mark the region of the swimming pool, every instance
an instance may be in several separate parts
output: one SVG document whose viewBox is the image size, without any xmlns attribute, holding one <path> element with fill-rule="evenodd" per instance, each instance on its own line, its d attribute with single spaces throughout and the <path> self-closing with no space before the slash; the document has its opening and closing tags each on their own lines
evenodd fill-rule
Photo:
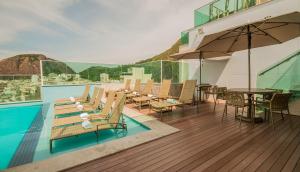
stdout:
<svg viewBox="0 0 300 172">
<path fill-rule="evenodd" d="M 49 141 L 51 130 L 51 126 L 53 118 L 53 100 L 57 97 L 61 97 L 61 94 L 52 94 L 59 88 L 48 88 L 44 93 L 44 103 L 33 104 L 24 104 L 20 106 L 4 107 L 0 108 L 0 170 L 19 165 L 45 159 L 65 153 L 110 141 L 142 132 L 148 131 L 150 129 L 125 115 L 124 114 L 125 123 L 126 121 L 128 131 L 116 133 L 112 130 L 101 131 L 100 134 L 99 141 L 97 142 L 95 134 L 91 133 L 86 134 L 76 137 L 72 137 L 55 141 L 54 144 L 53 153 L 50 153 L 49 148 Z M 58 89 L 63 93 L 62 89 L 66 89 L 66 87 Z M 77 91 L 74 87 L 73 90 Z"/>
</svg>

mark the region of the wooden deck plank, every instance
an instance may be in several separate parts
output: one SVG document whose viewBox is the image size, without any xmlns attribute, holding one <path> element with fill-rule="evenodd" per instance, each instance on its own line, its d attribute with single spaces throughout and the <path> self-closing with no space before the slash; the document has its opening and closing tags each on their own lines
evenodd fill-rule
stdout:
<svg viewBox="0 0 300 172">
<path fill-rule="evenodd" d="M 299 141 L 300 143 L 300 137 L 297 137 L 296 141 L 298 142 L 298 146 L 297 147 L 293 152 L 293 153 L 289 158 L 284 167 L 282 170 L 284 172 L 292 171 L 297 164 L 297 163 L 300 158 L 300 146 Z M 289 146 L 293 147 L 292 144 Z"/>
<path fill-rule="evenodd" d="M 206 171 L 228 171 L 234 167 L 237 164 L 248 156 L 249 154 L 260 146 L 264 146 L 264 147 L 268 146 L 273 143 L 273 142 L 276 138 L 269 134 L 269 133 L 271 130 L 271 128 L 268 128 L 259 136 L 240 147 L 234 151 L 230 154 L 229 154 L 218 161 L 217 161 L 205 170 Z M 280 132 L 284 132 L 283 128 Z"/>
<path fill-rule="evenodd" d="M 265 172 L 263 171 L 268 171 L 276 162 L 284 153 L 288 148 L 293 140 L 297 140 L 299 139 L 296 139 L 300 137 L 299 132 L 299 128 L 296 130 L 292 131 L 292 135 L 286 139 L 282 145 L 281 145 L 278 150 L 273 152 L 272 156 L 271 156 L 265 161 L 264 162 L 256 171 Z"/>
<path fill-rule="evenodd" d="M 224 106 L 222 104 L 218 105 L 214 113 L 212 104 L 201 104 L 198 111 L 192 107 L 185 108 L 185 110 L 177 109 L 173 112 L 164 116 L 164 122 L 182 130 L 172 135 L 122 151 L 118 153 L 105 157 L 65 170 L 66 171 L 193 171 L 228 171 L 233 169 L 243 171 L 266 170 L 270 170 L 278 164 L 280 169 L 284 169 L 297 171 L 300 167 L 300 162 L 298 154 L 300 147 L 300 117 L 293 117 L 294 129 L 290 129 L 288 120 L 278 122 L 274 132 L 268 123 L 257 124 L 253 129 L 250 124 L 243 123 L 241 131 L 239 131 L 239 122 L 235 120 L 232 115 L 228 116 L 222 126 L 221 119 Z M 152 111 L 151 115 L 156 116 Z M 232 108 L 228 110 L 232 113 Z M 147 111 L 143 109 L 143 113 Z"/>
</svg>

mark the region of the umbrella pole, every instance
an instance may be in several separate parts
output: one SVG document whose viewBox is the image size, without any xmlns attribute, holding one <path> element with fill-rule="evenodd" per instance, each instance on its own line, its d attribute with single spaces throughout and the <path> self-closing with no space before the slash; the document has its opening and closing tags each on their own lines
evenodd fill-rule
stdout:
<svg viewBox="0 0 300 172">
<path fill-rule="evenodd" d="M 252 40 L 251 42 L 252 36 L 250 31 L 250 27 L 248 24 L 247 28 L 248 44 L 248 87 L 249 91 L 251 88 L 251 62 L 250 58 L 251 54 L 251 44 Z"/>
<path fill-rule="evenodd" d="M 199 56 L 199 65 L 200 63 L 199 70 L 199 96 L 198 100 L 199 98 L 198 102 L 199 102 L 203 101 L 201 99 L 201 86 L 202 80 L 201 82 L 202 78 L 202 54 L 200 51 Z"/>
<path fill-rule="evenodd" d="M 200 63 L 199 72 L 199 83 L 201 86 L 202 78 L 202 54 L 200 51 L 199 58 L 199 65 Z"/>
</svg>

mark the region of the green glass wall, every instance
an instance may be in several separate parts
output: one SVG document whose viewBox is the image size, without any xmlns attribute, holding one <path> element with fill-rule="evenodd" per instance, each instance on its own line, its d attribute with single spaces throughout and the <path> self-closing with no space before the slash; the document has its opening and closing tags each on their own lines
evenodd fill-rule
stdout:
<svg viewBox="0 0 300 172">
<path fill-rule="evenodd" d="M 181 32 L 181 44 L 188 44 L 189 42 L 189 32 Z"/>
<path fill-rule="evenodd" d="M 258 74 L 257 83 L 257 87 L 260 88 L 269 88 L 282 89 L 286 91 L 290 91 L 295 92 L 295 95 L 299 96 L 300 90 L 300 51 L 293 54 L 282 61 L 268 68 L 262 72 Z"/>
<path fill-rule="evenodd" d="M 90 84 L 103 83 L 118 83 L 122 82 L 127 79 L 141 79 L 142 83 L 146 83 L 150 79 L 154 80 L 155 83 L 160 83 L 164 79 L 171 79 L 173 83 L 178 83 L 184 80 L 188 79 L 188 64 L 182 62 L 162 61 L 155 61 L 144 63 L 135 64 L 119 65 L 109 64 L 111 65 L 103 64 L 84 63 L 72 62 L 43 61 L 42 62 L 43 75 L 42 78 L 43 85 L 74 85 L 90 83 Z"/>
</svg>

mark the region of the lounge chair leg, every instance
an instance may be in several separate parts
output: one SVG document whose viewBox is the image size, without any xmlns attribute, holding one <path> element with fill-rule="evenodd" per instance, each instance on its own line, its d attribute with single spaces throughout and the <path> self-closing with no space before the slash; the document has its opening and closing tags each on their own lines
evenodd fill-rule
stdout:
<svg viewBox="0 0 300 172">
<path fill-rule="evenodd" d="M 50 140 L 49 143 L 50 149 L 50 153 L 53 153 L 52 148 L 52 140 Z"/>
<path fill-rule="evenodd" d="M 99 141 L 99 131 L 97 129 L 96 134 L 97 144 Z"/>
<path fill-rule="evenodd" d="M 275 129 L 274 122 L 274 120 L 272 110 L 270 110 L 270 115 L 273 131 Z"/>
<path fill-rule="evenodd" d="M 225 105 L 222 117 L 222 123 L 224 119 L 224 116 L 226 112 L 227 105 L 225 103 Z"/>
<path fill-rule="evenodd" d="M 294 128 L 293 125 L 292 117 L 291 117 L 289 109 L 287 109 L 287 114 L 289 118 L 290 123 L 292 130 Z"/>
<path fill-rule="evenodd" d="M 160 109 L 160 119 L 162 122 L 162 109 Z"/>
<path fill-rule="evenodd" d="M 215 96 L 213 94 L 214 104 L 214 111 L 215 113 L 216 103 L 217 103 L 216 100 Z"/>
<path fill-rule="evenodd" d="M 281 114 L 282 120 L 284 120 L 284 116 L 282 111 L 281 109 Z"/>
</svg>

